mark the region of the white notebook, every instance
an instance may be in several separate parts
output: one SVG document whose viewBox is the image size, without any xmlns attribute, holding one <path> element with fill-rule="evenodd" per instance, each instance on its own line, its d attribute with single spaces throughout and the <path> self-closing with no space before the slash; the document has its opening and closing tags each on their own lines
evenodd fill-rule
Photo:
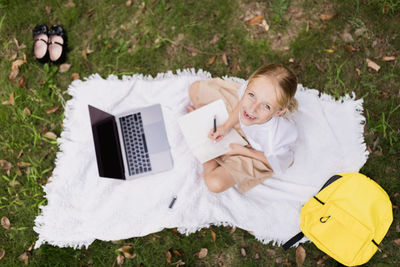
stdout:
<svg viewBox="0 0 400 267">
<path fill-rule="evenodd" d="M 231 150 L 229 146 L 230 143 L 235 143 L 245 146 L 248 143 L 233 129 L 221 140 L 215 143 L 214 141 L 208 138 L 209 129 L 213 129 L 214 121 L 214 116 L 216 116 L 217 127 L 225 122 L 229 116 L 224 102 L 220 99 L 193 111 L 179 118 L 178 121 L 183 134 L 188 145 L 195 157 L 202 163 L 219 156 L 225 154 Z"/>
</svg>

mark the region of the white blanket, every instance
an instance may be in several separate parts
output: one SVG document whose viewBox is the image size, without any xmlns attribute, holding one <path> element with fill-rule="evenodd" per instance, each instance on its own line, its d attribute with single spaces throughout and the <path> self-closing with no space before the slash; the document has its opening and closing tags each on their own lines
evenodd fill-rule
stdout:
<svg viewBox="0 0 400 267">
<path fill-rule="evenodd" d="M 357 172 L 367 160 L 368 155 L 363 137 L 362 99 L 357 100 L 347 95 L 338 101 L 325 94 L 319 95 L 317 90 L 308 89 L 299 84 L 296 96 L 299 102 L 299 110 L 293 117 L 298 128 L 299 136 L 296 146 L 294 165 L 280 177 L 273 177 L 243 195 L 233 188 L 219 194 L 209 192 L 200 176 L 202 169 L 189 150 L 179 129 L 177 118 L 186 113 L 185 106 L 189 104 L 188 87 L 193 81 L 212 78 L 210 73 L 188 69 L 182 71 L 163 73 L 154 78 L 142 75 L 124 76 L 122 80 L 110 75 L 106 80 L 95 74 L 83 81 L 77 80 L 72 83 L 67 91 L 74 97 L 66 103 L 64 129 L 58 141 L 61 151 L 57 154 L 56 165 L 49 183 L 44 188 L 48 204 L 41 207 L 41 214 L 36 218 L 34 230 L 39 234 L 35 249 L 45 242 L 61 247 L 87 248 L 95 239 L 109 241 L 141 236 L 177 226 L 179 232 L 189 234 L 210 225 L 230 225 L 254 232 L 255 237 L 263 243 L 281 244 L 299 232 L 301 206 L 318 191 L 328 178 L 335 174 L 345 172 Z M 168 137 L 174 162 L 173 170 L 155 175 L 124 181 L 99 177 L 96 162 L 88 109 L 88 103 L 114 115 L 136 107 L 145 106 L 161 102 Z M 175 194 L 177 199 L 172 209 L 167 208 Z M 223 77 L 243 83 L 241 78 Z"/>
</svg>

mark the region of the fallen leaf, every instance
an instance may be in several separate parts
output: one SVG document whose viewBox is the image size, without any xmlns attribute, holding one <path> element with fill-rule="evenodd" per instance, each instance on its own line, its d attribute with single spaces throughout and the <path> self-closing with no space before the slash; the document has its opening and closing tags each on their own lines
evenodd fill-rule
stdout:
<svg viewBox="0 0 400 267">
<path fill-rule="evenodd" d="M 53 113 L 59 109 L 59 106 L 57 105 L 45 111 L 48 115 L 49 114 Z"/>
<path fill-rule="evenodd" d="M 51 10 L 51 7 L 48 5 L 46 5 L 45 9 L 47 14 L 50 14 Z"/>
<path fill-rule="evenodd" d="M 128 245 L 127 245 L 125 246 L 124 246 L 118 249 L 119 252 L 120 250 L 123 254 L 125 258 L 135 258 L 136 256 L 136 252 L 134 252 L 132 246 Z"/>
<path fill-rule="evenodd" d="M 87 50 L 85 49 L 84 48 L 81 52 L 82 56 L 86 62 L 88 60 L 87 57 Z"/>
<path fill-rule="evenodd" d="M 255 253 L 254 258 L 255 259 L 259 259 L 260 257 L 258 253 Z"/>
<path fill-rule="evenodd" d="M 322 265 L 326 260 L 330 258 L 328 255 L 325 255 L 317 261 L 317 265 Z"/>
<path fill-rule="evenodd" d="M 245 257 L 246 257 L 247 253 L 246 255 L 246 252 L 244 248 L 241 248 L 240 251 L 242 256 Z"/>
<path fill-rule="evenodd" d="M 218 42 L 219 38 L 218 34 L 216 34 L 212 37 L 214 38 L 210 41 L 210 44 L 216 44 Z"/>
<path fill-rule="evenodd" d="M 19 260 L 24 262 L 26 266 L 27 264 L 28 266 L 29 257 L 27 252 L 25 252 L 19 256 L 18 259 Z"/>
<path fill-rule="evenodd" d="M 10 222 L 8 218 L 4 216 L 1 218 L 1 224 L 3 227 L 4 228 L 8 230 L 10 227 Z"/>
<path fill-rule="evenodd" d="M 93 7 L 92 9 L 89 10 L 86 14 L 87 17 L 89 18 L 93 15 L 95 11 Z"/>
<path fill-rule="evenodd" d="M 281 264 L 283 261 L 284 260 L 280 257 L 279 257 L 275 259 L 275 262 L 279 264 Z"/>
<path fill-rule="evenodd" d="M 216 245 L 216 236 L 215 232 L 211 229 L 210 230 L 214 243 L 215 247 Z"/>
<path fill-rule="evenodd" d="M 181 266 L 186 264 L 181 260 L 178 261 L 174 263 L 171 263 L 171 265 Z"/>
<path fill-rule="evenodd" d="M 65 64 L 61 64 L 59 67 L 59 72 L 62 73 L 66 72 L 70 69 L 71 65 L 72 64 L 63 63 Z"/>
<path fill-rule="evenodd" d="M 47 132 L 44 134 L 44 138 L 45 137 L 53 139 L 56 139 L 57 137 L 57 135 L 55 133 L 51 132 Z"/>
<path fill-rule="evenodd" d="M 7 171 L 8 171 L 12 168 L 12 164 L 9 162 L 5 160 L 0 160 L 0 166 Z"/>
<path fill-rule="evenodd" d="M 396 58 L 393 56 L 385 56 L 381 59 L 384 61 L 394 61 Z"/>
<path fill-rule="evenodd" d="M 16 53 L 12 54 L 12 56 L 8 59 L 11 61 L 15 60 L 17 57 L 17 53 Z"/>
<path fill-rule="evenodd" d="M 75 5 L 74 1 L 73 0 L 69 0 L 67 4 L 64 5 L 67 7 L 74 7 Z"/>
<path fill-rule="evenodd" d="M 296 263 L 298 267 L 302 266 L 305 260 L 306 256 L 306 252 L 304 248 L 300 245 L 299 245 L 296 250 Z"/>
<path fill-rule="evenodd" d="M 229 65 L 228 60 L 225 52 L 222 56 L 222 59 L 225 65 L 228 66 Z"/>
<path fill-rule="evenodd" d="M 396 245 L 400 246 L 400 237 L 399 239 L 395 239 L 394 242 Z"/>
<path fill-rule="evenodd" d="M 9 182 L 9 186 L 11 187 L 15 187 L 16 186 L 21 185 L 19 181 L 15 180 L 13 180 Z"/>
<path fill-rule="evenodd" d="M 327 13 L 323 13 L 319 15 L 320 20 L 324 21 L 328 21 L 332 19 L 336 14 L 335 12 L 329 12 Z"/>
<path fill-rule="evenodd" d="M 351 45 L 346 45 L 344 46 L 345 48 L 348 52 L 353 52 L 357 50 Z"/>
<path fill-rule="evenodd" d="M 30 116 L 31 114 L 31 112 L 28 107 L 25 107 L 23 112 L 24 112 L 25 115 Z"/>
<path fill-rule="evenodd" d="M 260 26 L 264 28 L 266 32 L 267 31 L 268 31 L 270 27 L 268 23 L 267 23 L 265 19 L 263 19 Z"/>
<path fill-rule="evenodd" d="M 131 0 L 127 0 L 125 4 L 127 5 L 125 6 L 131 6 L 132 2 Z"/>
<path fill-rule="evenodd" d="M 332 49 L 325 49 L 324 51 L 328 53 L 334 53 L 334 50 Z"/>
<path fill-rule="evenodd" d="M 0 260 L 4 257 L 5 253 L 5 251 L 3 248 L 0 252 Z"/>
<path fill-rule="evenodd" d="M 25 63 L 26 61 L 19 59 L 15 60 L 12 64 L 11 68 L 11 72 L 9 76 L 9 80 L 13 82 L 14 80 L 17 76 L 19 72 L 19 67 Z"/>
<path fill-rule="evenodd" d="M 71 76 L 72 80 L 76 80 L 80 79 L 80 77 L 79 73 L 72 73 Z"/>
<path fill-rule="evenodd" d="M 17 165 L 22 168 L 29 167 L 32 165 L 29 163 L 22 162 L 18 162 Z"/>
<path fill-rule="evenodd" d="M 207 256 L 208 252 L 207 248 L 201 248 L 200 253 L 199 251 L 198 256 L 201 260 L 201 258 L 205 258 Z"/>
<path fill-rule="evenodd" d="M 369 68 L 371 68 L 377 72 L 379 71 L 380 67 L 380 66 L 371 60 L 367 58 L 366 61 L 368 65 Z"/>
<path fill-rule="evenodd" d="M 236 231 L 237 227 L 233 227 L 230 232 L 229 234 L 232 234 Z"/>
<path fill-rule="evenodd" d="M 15 168 L 17 169 L 15 170 L 17 175 L 20 176 L 22 175 L 22 173 L 20 169 L 19 168 Z"/>
<path fill-rule="evenodd" d="M 15 37 L 13 38 L 18 50 L 20 50 L 26 48 L 26 45 L 22 43 L 23 44 L 19 45 L 18 41 Z M 26 63 L 26 60 L 25 61 Z"/>
<path fill-rule="evenodd" d="M 345 40 L 343 41 L 347 43 L 351 42 L 354 42 L 354 40 L 352 36 L 349 32 L 344 32 L 341 37 L 343 38 L 341 39 Z"/>
<path fill-rule="evenodd" d="M 182 257 L 184 255 L 179 251 L 174 249 L 173 252 L 175 255 Z"/>
<path fill-rule="evenodd" d="M 169 250 L 168 252 L 167 250 L 166 255 L 166 259 L 167 263 L 171 263 L 171 259 L 172 255 Z"/>
<path fill-rule="evenodd" d="M 215 55 L 211 58 L 210 59 L 207 63 L 206 66 L 209 66 L 213 64 L 216 58 L 216 55 Z"/>
<path fill-rule="evenodd" d="M 18 79 L 18 84 L 19 88 L 25 88 L 26 86 L 26 80 L 25 76 L 21 76 L 19 80 Z"/>
<path fill-rule="evenodd" d="M 357 76 L 360 77 L 361 73 L 361 70 L 358 68 L 356 68 L 355 71 L 357 72 Z"/>
<path fill-rule="evenodd" d="M 290 58 L 289 61 L 290 63 L 294 63 L 294 58 Z"/>
<path fill-rule="evenodd" d="M 248 25 L 256 25 L 260 23 L 264 18 L 264 17 L 261 13 L 261 15 L 256 16 L 249 20 Z"/>
<path fill-rule="evenodd" d="M 124 256 L 120 254 L 119 254 L 116 259 L 118 265 L 121 266 L 124 262 Z"/>
<path fill-rule="evenodd" d="M 6 105 L 10 105 L 14 106 L 15 104 L 14 97 L 14 93 L 12 93 L 14 92 L 10 93 L 9 100 L 7 101 L 3 101 L 2 104 Z"/>
</svg>

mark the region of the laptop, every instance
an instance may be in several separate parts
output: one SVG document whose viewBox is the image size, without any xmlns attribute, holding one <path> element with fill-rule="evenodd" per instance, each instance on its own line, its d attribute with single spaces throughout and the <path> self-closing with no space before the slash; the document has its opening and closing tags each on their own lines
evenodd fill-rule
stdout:
<svg viewBox="0 0 400 267">
<path fill-rule="evenodd" d="M 123 179 L 135 178 L 151 174 L 167 171 L 173 168 L 173 163 L 160 104 L 156 104 L 151 106 L 140 108 L 114 116 L 88 104 L 98 169 L 100 177 Z"/>
</svg>

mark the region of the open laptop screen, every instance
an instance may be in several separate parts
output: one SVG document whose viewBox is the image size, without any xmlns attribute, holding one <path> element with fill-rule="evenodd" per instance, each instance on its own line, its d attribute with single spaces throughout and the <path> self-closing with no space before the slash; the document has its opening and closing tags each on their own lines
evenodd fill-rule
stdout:
<svg viewBox="0 0 400 267">
<path fill-rule="evenodd" d="M 91 106 L 89 106 L 91 120 L 92 122 L 92 130 L 93 134 L 99 173 L 100 177 L 107 177 L 112 178 L 125 179 L 120 145 L 114 116 L 104 112 Z"/>
</svg>

